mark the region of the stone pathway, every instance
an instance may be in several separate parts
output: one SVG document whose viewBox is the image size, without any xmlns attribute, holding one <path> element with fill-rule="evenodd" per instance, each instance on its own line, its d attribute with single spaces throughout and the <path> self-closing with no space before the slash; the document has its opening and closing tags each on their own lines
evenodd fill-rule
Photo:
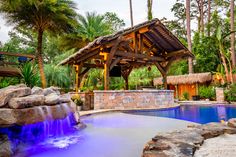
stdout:
<svg viewBox="0 0 236 157">
<path fill-rule="evenodd" d="M 201 146 L 199 150 L 196 151 L 194 157 L 236 157 L 236 135 L 233 135 L 225 134 L 218 137 L 210 139 L 205 140 L 203 145 Z"/>
</svg>

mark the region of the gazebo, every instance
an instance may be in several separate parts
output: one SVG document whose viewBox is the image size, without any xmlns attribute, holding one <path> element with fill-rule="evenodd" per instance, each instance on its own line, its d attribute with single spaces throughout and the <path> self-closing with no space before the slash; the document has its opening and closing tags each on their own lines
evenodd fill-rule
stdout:
<svg viewBox="0 0 236 157">
<path fill-rule="evenodd" d="M 128 89 L 128 77 L 131 72 L 134 68 L 138 68 L 143 66 L 147 66 L 154 65 L 158 68 L 163 78 L 163 83 L 166 90 L 167 86 L 167 73 L 168 69 L 173 62 L 181 59 L 185 59 L 194 56 L 158 19 L 153 19 L 153 20 L 142 23 L 130 28 L 125 29 L 118 32 L 114 34 L 105 36 L 99 37 L 89 44 L 64 60 L 59 65 L 66 65 L 66 64 L 74 66 L 76 69 L 76 90 L 77 92 L 80 85 L 81 80 L 86 73 L 92 68 L 100 68 L 104 69 L 104 86 L 105 90 L 109 90 L 109 78 L 112 74 L 111 73 L 112 71 L 116 73 L 116 75 L 121 75 L 124 79 L 126 83 L 126 89 Z"/>
</svg>

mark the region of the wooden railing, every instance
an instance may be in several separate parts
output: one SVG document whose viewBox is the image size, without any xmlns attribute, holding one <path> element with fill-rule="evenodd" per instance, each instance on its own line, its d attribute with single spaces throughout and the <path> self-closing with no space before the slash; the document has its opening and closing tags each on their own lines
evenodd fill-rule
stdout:
<svg viewBox="0 0 236 157">
<path fill-rule="evenodd" d="M 5 52 L 0 51 L 0 76 L 7 77 L 21 76 L 20 75 L 19 65 L 26 62 L 31 61 L 32 61 L 36 58 L 35 57 L 34 55 L 26 54 L 15 53 Z M 13 58 L 13 57 L 17 57 L 17 60 Z"/>
</svg>

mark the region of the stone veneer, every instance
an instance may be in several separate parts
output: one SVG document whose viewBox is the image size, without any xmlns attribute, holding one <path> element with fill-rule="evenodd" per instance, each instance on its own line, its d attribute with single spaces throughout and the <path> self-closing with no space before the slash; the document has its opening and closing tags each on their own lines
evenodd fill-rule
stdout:
<svg viewBox="0 0 236 157">
<path fill-rule="evenodd" d="M 166 107 L 170 107 L 174 105 L 174 91 L 172 90 L 108 90 L 106 91 L 94 91 L 94 109 L 121 109 L 142 108 L 155 108 Z"/>
</svg>

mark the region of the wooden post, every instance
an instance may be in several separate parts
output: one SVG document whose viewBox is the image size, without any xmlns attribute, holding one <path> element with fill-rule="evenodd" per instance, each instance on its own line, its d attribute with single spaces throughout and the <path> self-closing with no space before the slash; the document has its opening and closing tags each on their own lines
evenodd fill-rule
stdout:
<svg viewBox="0 0 236 157">
<path fill-rule="evenodd" d="M 129 88 L 128 76 L 127 78 L 126 76 L 125 81 L 125 90 L 128 90 Z"/>
<path fill-rule="evenodd" d="M 165 88 L 167 91 L 167 70 L 168 68 L 167 67 L 163 67 L 160 63 L 156 62 L 154 63 L 162 75 L 163 79 L 164 90 Z"/>
<path fill-rule="evenodd" d="M 167 90 L 167 77 L 166 73 L 164 73 L 162 74 L 163 80 L 164 89 Z"/>
<path fill-rule="evenodd" d="M 109 67 L 107 63 L 105 63 L 104 66 L 104 88 L 105 90 L 109 90 Z"/>
<path fill-rule="evenodd" d="M 129 83 L 128 78 L 133 68 L 132 66 L 127 69 L 122 71 L 121 73 L 123 78 L 124 78 L 125 82 L 125 90 L 128 90 L 129 88 Z"/>
<path fill-rule="evenodd" d="M 75 83 L 75 89 L 76 93 L 78 93 L 80 85 L 81 79 L 81 77 L 79 76 L 81 72 L 83 64 L 82 66 L 82 63 L 78 65 L 74 65 L 76 74 Z"/>
<path fill-rule="evenodd" d="M 179 98 L 178 85 L 175 85 L 176 94 L 176 98 L 179 99 Z"/>
</svg>

